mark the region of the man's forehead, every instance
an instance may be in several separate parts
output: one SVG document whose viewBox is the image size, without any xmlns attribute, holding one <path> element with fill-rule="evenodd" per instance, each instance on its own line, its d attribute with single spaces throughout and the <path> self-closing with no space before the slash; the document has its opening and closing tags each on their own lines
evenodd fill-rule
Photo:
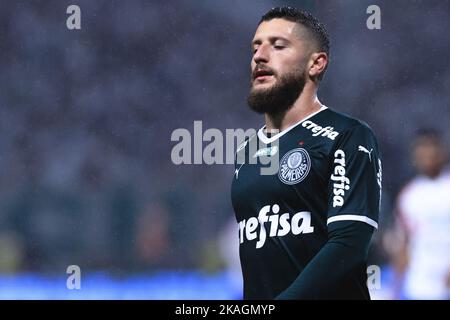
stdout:
<svg viewBox="0 0 450 320">
<path fill-rule="evenodd" d="M 277 18 L 267 21 L 263 21 L 257 28 L 254 36 L 253 41 L 258 40 L 262 40 L 266 38 L 284 38 L 289 40 L 294 38 L 296 36 L 298 37 L 299 32 L 301 28 L 296 22 L 294 22 L 279 18 Z"/>
</svg>

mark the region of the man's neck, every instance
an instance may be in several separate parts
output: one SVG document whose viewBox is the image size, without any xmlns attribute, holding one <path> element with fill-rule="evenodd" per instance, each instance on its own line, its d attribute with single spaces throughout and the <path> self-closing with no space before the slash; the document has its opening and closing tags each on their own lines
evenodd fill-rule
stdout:
<svg viewBox="0 0 450 320">
<path fill-rule="evenodd" d="M 291 108 L 285 112 L 273 115 L 265 113 L 266 130 L 269 131 L 275 130 L 281 132 L 296 123 L 314 113 L 320 110 L 321 107 L 323 106 L 318 99 L 316 94 L 316 90 L 305 86 L 305 87 L 302 93 Z"/>
</svg>

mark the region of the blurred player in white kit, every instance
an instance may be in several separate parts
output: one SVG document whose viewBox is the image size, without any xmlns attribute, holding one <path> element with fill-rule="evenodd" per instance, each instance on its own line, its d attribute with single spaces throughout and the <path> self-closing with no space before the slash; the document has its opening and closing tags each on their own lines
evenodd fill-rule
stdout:
<svg viewBox="0 0 450 320">
<path fill-rule="evenodd" d="M 439 133 L 433 130 L 425 129 L 418 132 L 413 145 L 412 156 L 415 167 L 418 173 L 410 182 L 406 184 L 397 199 L 397 224 L 403 240 L 400 246 L 393 253 L 394 265 L 403 278 L 403 297 L 407 299 L 450 299 L 450 169 L 447 165 L 448 157 L 447 149 Z"/>
</svg>

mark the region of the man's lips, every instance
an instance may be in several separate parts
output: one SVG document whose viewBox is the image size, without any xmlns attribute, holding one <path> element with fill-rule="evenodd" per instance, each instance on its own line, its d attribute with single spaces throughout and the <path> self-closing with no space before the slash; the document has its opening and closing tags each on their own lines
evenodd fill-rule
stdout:
<svg viewBox="0 0 450 320">
<path fill-rule="evenodd" d="M 259 83 L 262 83 L 268 80 L 271 76 L 272 75 L 266 75 L 264 76 L 259 76 L 255 78 L 255 81 Z"/>
<path fill-rule="evenodd" d="M 254 71 L 253 78 L 255 80 L 265 80 L 274 75 L 273 74 L 271 71 L 265 70 L 259 70 L 255 72 Z"/>
</svg>

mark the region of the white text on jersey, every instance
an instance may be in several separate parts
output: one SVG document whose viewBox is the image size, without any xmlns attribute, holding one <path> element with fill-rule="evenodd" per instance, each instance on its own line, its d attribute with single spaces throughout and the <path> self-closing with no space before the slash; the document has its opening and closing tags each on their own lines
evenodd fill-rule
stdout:
<svg viewBox="0 0 450 320">
<path fill-rule="evenodd" d="M 258 226 L 260 227 L 259 238 L 255 245 L 257 249 L 262 248 L 264 245 L 267 237 L 267 233 L 265 223 L 270 222 L 269 231 L 269 237 L 284 236 L 291 232 L 295 235 L 303 233 L 311 233 L 315 230 L 311 225 L 311 213 L 306 211 L 299 212 L 295 214 L 291 218 L 289 213 L 285 213 L 280 215 L 278 214 L 280 207 L 276 204 L 272 206 L 266 204 L 259 212 L 258 217 L 252 217 L 247 220 L 243 220 L 239 222 L 239 233 L 240 243 L 244 243 L 244 238 L 249 241 L 254 240 L 258 237 L 257 232 Z M 273 214 L 267 215 L 272 210 Z"/>
<path fill-rule="evenodd" d="M 332 174 L 330 178 L 333 182 L 333 207 L 340 207 L 344 204 L 344 200 L 345 192 L 350 189 L 350 180 L 346 176 L 346 166 L 345 155 L 344 151 L 338 149 L 334 154 L 334 162 L 335 166 Z"/>
<path fill-rule="evenodd" d="M 336 140 L 335 139 L 339 134 L 339 132 L 335 131 L 334 132 L 334 128 L 329 126 L 325 127 L 320 126 L 316 124 L 309 120 L 302 122 L 302 126 L 309 130 L 313 132 L 312 136 L 321 136 L 326 137 L 332 140 Z"/>
</svg>

